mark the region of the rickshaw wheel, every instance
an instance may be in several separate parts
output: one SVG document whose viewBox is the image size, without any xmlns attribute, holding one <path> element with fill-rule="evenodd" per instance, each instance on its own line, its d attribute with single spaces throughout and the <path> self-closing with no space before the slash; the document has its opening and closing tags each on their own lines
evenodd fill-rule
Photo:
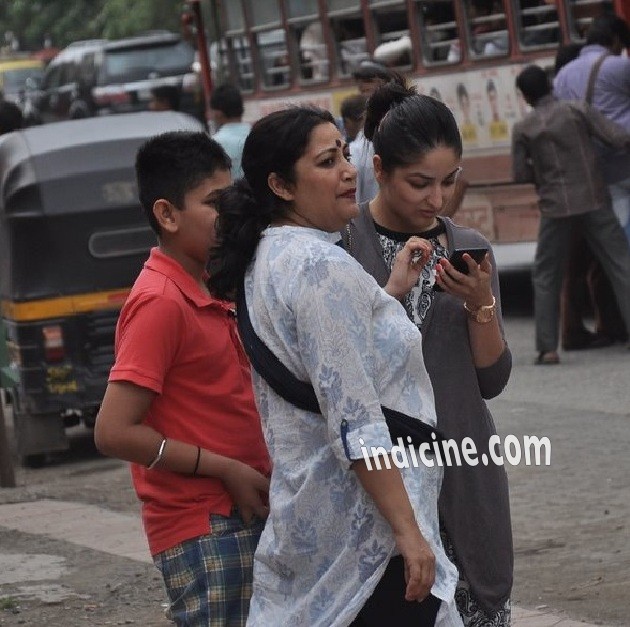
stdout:
<svg viewBox="0 0 630 627">
<path fill-rule="evenodd" d="M 41 468 L 44 466 L 46 458 L 46 454 L 42 453 L 37 454 L 33 454 L 22 456 L 22 466 L 35 469 L 37 468 Z"/>
</svg>

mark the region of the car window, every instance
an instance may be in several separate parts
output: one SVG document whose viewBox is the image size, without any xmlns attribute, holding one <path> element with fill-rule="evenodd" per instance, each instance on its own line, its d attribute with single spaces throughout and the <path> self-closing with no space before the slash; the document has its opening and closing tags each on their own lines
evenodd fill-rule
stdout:
<svg viewBox="0 0 630 627">
<path fill-rule="evenodd" d="M 39 78 L 43 75 L 41 69 L 37 68 L 18 68 L 3 71 L 0 82 L 4 91 L 13 93 L 25 88 L 26 80 L 29 78 Z"/>
<path fill-rule="evenodd" d="M 142 80 L 148 78 L 151 74 L 168 75 L 183 73 L 190 69 L 194 60 L 194 49 L 185 42 L 180 42 L 176 44 L 136 48 L 128 48 L 117 50 L 107 50 L 103 69 L 99 83 L 104 84 L 121 81 Z"/>
</svg>

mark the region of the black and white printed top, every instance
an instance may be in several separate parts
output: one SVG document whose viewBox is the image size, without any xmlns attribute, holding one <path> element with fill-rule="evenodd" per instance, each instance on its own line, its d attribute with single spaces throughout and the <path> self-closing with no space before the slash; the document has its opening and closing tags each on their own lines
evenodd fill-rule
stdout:
<svg viewBox="0 0 630 627">
<path fill-rule="evenodd" d="M 410 318 L 416 325 L 420 329 L 427 312 L 432 303 L 434 295 L 434 287 L 436 274 L 435 267 L 439 259 L 448 257 L 447 249 L 439 242 L 439 235 L 445 232 L 445 224 L 438 218 L 439 225 L 430 230 L 420 233 L 410 233 L 393 231 L 374 223 L 383 251 L 383 257 L 390 273 L 396 256 L 411 236 L 416 236 L 428 240 L 433 246 L 433 252 L 430 259 L 425 265 L 422 271 L 418 282 L 404 298 L 402 302 Z"/>
</svg>

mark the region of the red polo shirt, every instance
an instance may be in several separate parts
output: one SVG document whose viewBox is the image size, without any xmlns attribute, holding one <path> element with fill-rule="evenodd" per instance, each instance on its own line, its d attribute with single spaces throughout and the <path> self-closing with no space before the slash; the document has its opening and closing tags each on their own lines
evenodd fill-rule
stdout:
<svg viewBox="0 0 630 627">
<path fill-rule="evenodd" d="M 270 464 L 253 395 L 248 361 L 238 338 L 236 324 L 230 304 L 205 295 L 197 283 L 176 261 L 154 248 L 137 279 L 121 312 L 116 331 L 116 359 L 108 381 L 127 381 L 157 393 L 144 421 L 164 436 L 200 446 L 217 454 L 240 460 L 265 474 L 270 473 Z M 132 476 L 136 491 L 143 504 L 143 522 L 153 556 L 186 540 L 210 533 L 209 513 L 228 515 L 234 505 L 221 480 L 207 477 L 193 477 L 160 469 L 149 470 L 142 465 L 132 464 Z"/>
</svg>

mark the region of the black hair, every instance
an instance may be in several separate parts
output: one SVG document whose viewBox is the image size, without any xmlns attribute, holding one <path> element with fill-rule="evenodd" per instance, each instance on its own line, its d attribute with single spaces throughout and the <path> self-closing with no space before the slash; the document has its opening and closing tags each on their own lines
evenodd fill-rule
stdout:
<svg viewBox="0 0 630 627">
<path fill-rule="evenodd" d="M 458 100 L 460 100 L 464 97 L 469 98 L 469 95 L 465 85 L 462 83 L 458 83 L 456 87 L 456 93 Z"/>
<path fill-rule="evenodd" d="M 353 77 L 356 79 L 374 79 L 391 80 L 393 72 L 385 65 L 379 62 L 366 59 L 360 62 L 360 63 L 353 72 Z"/>
<path fill-rule="evenodd" d="M 291 206 L 290 202 L 283 200 L 272 191 L 268 183 L 269 176 L 274 172 L 284 183 L 295 184 L 295 164 L 305 153 L 314 128 L 321 124 L 328 123 L 334 124 L 334 119 L 330 112 L 313 107 L 294 107 L 274 112 L 258 120 L 253 126 L 245 142 L 242 157 L 244 177 L 221 193 L 217 201 L 218 218 L 216 224 L 217 244 L 210 254 L 211 273 L 209 286 L 214 295 L 223 299 L 232 299 L 237 288 L 242 282 L 246 269 L 253 257 L 262 233 L 273 221 L 286 215 Z"/>
<path fill-rule="evenodd" d="M 548 75 L 542 68 L 536 65 L 529 65 L 520 72 L 516 79 L 516 86 L 522 93 L 525 98 L 530 104 L 534 104 L 543 97 L 551 93 L 552 91 Z"/>
<path fill-rule="evenodd" d="M 164 85 L 153 88 L 151 91 L 152 96 L 156 99 L 167 102 L 170 109 L 174 111 L 178 111 L 180 106 L 181 93 L 179 87 L 172 85 Z"/>
<path fill-rule="evenodd" d="M 358 121 L 364 115 L 366 106 L 367 98 L 361 94 L 355 94 L 345 98 L 341 103 L 340 112 L 341 117 Z"/>
<path fill-rule="evenodd" d="M 212 92 L 210 100 L 210 107 L 215 110 L 221 111 L 227 118 L 238 118 L 242 116 L 244 111 L 243 99 L 240 90 L 232 85 L 226 84 L 218 87 Z"/>
<path fill-rule="evenodd" d="M 187 193 L 199 185 L 203 180 L 212 176 L 218 170 L 231 170 L 231 160 L 222 147 L 205 133 L 177 131 L 161 134 L 150 139 L 140 147 L 137 153 L 135 167 L 140 203 L 153 230 L 159 237 L 160 229 L 153 212 L 154 203 L 161 198 L 167 200 L 180 210 L 184 209 L 184 198 Z"/>
<path fill-rule="evenodd" d="M 0 135 L 18 130 L 23 127 L 23 117 L 21 109 L 17 105 L 12 102 L 0 100 Z"/>
<path fill-rule="evenodd" d="M 582 49 L 583 45 L 578 43 L 570 43 L 559 47 L 557 51 L 554 63 L 554 74 L 556 74 L 566 65 L 578 57 Z"/>
<path fill-rule="evenodd" d="M 445 104 L 429 96 L 417 94 L 413 87 L 407 87 L 398 80 L 381 87 L 368 100 L 364 135 L 373 142 L 374 152 L 380 156 L 384 172 L 389 172 L 398 167 L 412 164 L 429 151 L 439 146 L 443 146 L 453 149 L 459 158 L 462 154 L 462 139 L 453 114 Z"/>
<path fill-rule="evenodd" d="M 493 79 L 488 79 L 486 86 L 486 93 L 488 94 L 493 91 L 497 93 L 496 85 Z"/>
<path fill-rule="evenodd" d="M 594 18 L 589 27 L 586 37 L 586 45 L 598 44 L 607 48 L 611 48 L 615 42 L 615 38 L 619 38 L 623 47 L 630 47 L 630 28 L 624 20 L 615 14 L 607 13 Z"/>
</svg>

